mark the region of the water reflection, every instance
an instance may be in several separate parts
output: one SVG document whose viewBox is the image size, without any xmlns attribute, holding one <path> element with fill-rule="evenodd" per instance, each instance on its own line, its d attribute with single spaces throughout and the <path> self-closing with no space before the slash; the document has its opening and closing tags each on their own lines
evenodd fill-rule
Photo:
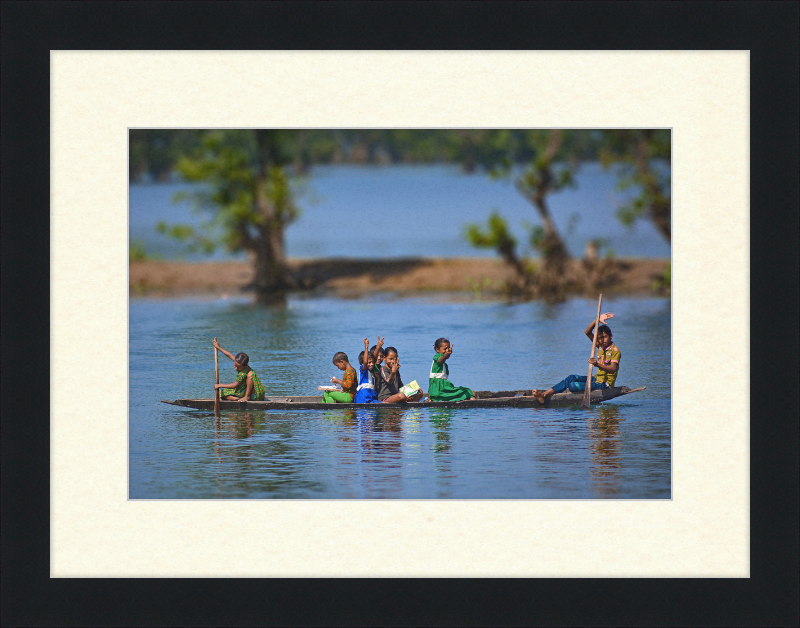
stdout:
<svg viewBox="0 0 800 628">
<path fill-rule="evenodd" d="M 323 484 L 315 477 L 308 477 L 307 470 L 300 462 L 302 458 L 297 449 L 295 435 L 300 426 L 275 413 L 235 411 L 214 414 L 213 447 L 213 475 L 215 482 L 215 497 L 233 497 L 304 496 L 305 492 L 323 490 Z"/>
<path fill-rule="evenodd" d="M 379 297 L 351 302 L 312 296 L 290 297 L 288 306 L 264 306 L 233 298 L 227 301 L 141 300 L 130 303 L 129 396 L 130 498 L 345 499 L 376 498 L 429 499 L 504 499 L 669 498 L 671 474 L 670 345 L 657 340 L 670 337 L 670 301 L 628 299 L 613 303 L 622 325 L 614 330 L 627 354 L 620 381 L 621 385 L 647 385 L 647 390 L 585 413 L 576 408 L 486 409 L 383 408 L 268 411 L 226 410 L 217 415 L 162 405 L 153 400 L 209 396 L 214 376 L 212 338 L 217 334 L 226 346 L 247 352 L 270 396 L 309 394 L 335 373 L 329 359 L 336 351 L 353 347 L 353 334 L 339 323 L 366 318 L 393 330 L 391 340 L 405 352 L 409 377 L 425 382 L 430 363 L 429 343 L 455 324 L 463 352 L 457 368 L 464 382 L 490 391 L 524 387 L 525 383 L 550 384 L 584 364 L 590 348 L 581 332 L 597 305 L 580 298 L 555 307 L 538 302 L 516 306 L 451 304 L 427 299 L 397 299 L 389 309 Z M 508 343 L 522 349 L 527 358 L 506 370 Z M 235 376 L 230 360 L 220 363 L 222 378 Z"/>
<path fill-rule="evenodd" d="M 331 423 L 348 427 L 351 427 L 356 424 L 356 409 L 342 408 L 341 409 L 329 410 L 331 411 L 326 410 L 324 416 L 325 420 Z"/>
<path fill-rule="evenodd" d="M 255 456 L 253 443 L 249 442 L 245 446 L 225 447 L 225 440 L 230 439 L 238 440 L 251 438 L 255 430 L 255 419 L 252 413 L 233 413 L 223 418 L 221 412 L 215 412 L 214 449 L 215 457 L 217 462 L 215 474 L 218 494 L 222 495 L 229 487 L 231 475 L 237 484 L 247 483 L 245 479 L 255 469 L 253 464 Z M 232 467 L 236 470 L 233 474 L 228 470 Z"/>
<path fill-rule="evenodd" d="M 402 487 L 402 474 L 403 424 L 408 410 L 397 408 L 377 408 L 371 409 L 338 408 L 324 411 L 325 421 L 337 427 L 335 444 L 339 451 L 333 455 L 337 461 L 336 482 L 343 487 L 353 486 L 356 478 L 363 494 L 349 494 L 345 497 L 382 497 L 397 491 Z"/>
<path fill-rule="evenodd" d="M 622 444 L 620 433 L 620 424 L 622 420 L 619 412 L 619 408 L 613 405 L 599 405 L 594 416 L 588 422 L 591 457 L 590 476 L 594 492 L 600 497 L 609 497 L 617 495 L 620 491 L 621 479 L 621 471 L 623 467 Z"/>
<path fill-rule="evenodd" d="M 454 415 L 455 411 L 451 409 L 441 408 L 439 409 L 431 409 L 429 415 L 431 423 L 433 426 L 433 433 L 435 437 L 434 449 L 435 453 L 440 454 L 448 452 L 451 448 L 450 435 L 451 420 Z"/>
<path fill-rule="evenodd" d="M 367 466 L 365 487 L 369 496 L 378 496 L 398 490 L 402 485 L 402 433 L 401 426 L 403 409 L 377 408 L 373 410 L 358 410 L 357 415 L 361 440 L 361 461 Z"/>
</svg>

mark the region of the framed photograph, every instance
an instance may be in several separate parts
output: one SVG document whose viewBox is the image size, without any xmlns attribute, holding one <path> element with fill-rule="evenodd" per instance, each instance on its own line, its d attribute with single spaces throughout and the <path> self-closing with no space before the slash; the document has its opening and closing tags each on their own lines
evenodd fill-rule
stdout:
<svg viewBox="0 0 800 628">
<path fill-rule="evenodd" d="M 797 380 L 796 347 L 797 307 L 771 306 L 779 278 L 797 276 L 797 200 L 797 5 L 640 3 L 408 5 L 353 5 L 126 3 L 100 5 L 44 4 L 3 6 L 3 48 L 19 54 L 3 56 L 3 287 L 4 291 L 3 502 L 4 619 L 16 624 L 158 623 L 337 623 L 347 613 L 352 586 L 374 602 L 357 608 L 357 623 L 617 623 L 742 622 L 745 616 L 767 625 L 789 624 L 797 609 L 797 396 L 774 395 L 752 404 L 753 346 L 760 348 L 759 371 L 771 381 Z M 128 496 L 128 226 L 128 128 L 255 127 L 276 128 L 671 128 L 673 135 L 673 247 L 672 362 L 672 499 L 657 501 L 418 500 L 142 501 Z M 38 361 L 50 378 L 37 401 L 15 393 Z M 385 604 L 400 592 L 416 595 L 419 605 L 387 615 Z M 30 367 L 11 363 L 22 354 L 38 356 Z M 358 24 L 358 46 L 341 42 Z M 49 301 L 30 292 L 50 285 Z M 196 29 L 159 27 L 184 25 L 190 14 Z M 212 594 L 228 601 L 209 607 Z"/>
</svg>

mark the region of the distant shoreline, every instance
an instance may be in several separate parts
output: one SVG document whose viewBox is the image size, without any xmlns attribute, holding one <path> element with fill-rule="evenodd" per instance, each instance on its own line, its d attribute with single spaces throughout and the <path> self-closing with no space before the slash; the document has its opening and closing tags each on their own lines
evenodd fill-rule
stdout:
<svg viewBox="0 0 800 628">
<path fill-rule="evenodd" d="M 513 277 L 512 271 L 497 258 L 433 258 L 409 257 L 382 259 L 335 258 L 311 259 L 290 259 L 288 265 L 300 291 L 330 291 L 345 295 L 349 293 L 394 292 L 406 294 L 429 294 L 433 292 L 462 293 L 479 293 L 488 296 L 503 295 L 503 282 Z M 148 260 L 129 263 L 129 295 L 134 296 L 179 296 L 190 294 L 233 296 L 248 292 L 253 273 L 251 265 L 247 261 L 189 262 Z M 659 296 L 668 295 L 669 291 L 657 291 L 653 288 L 670 260 L 661 258 L 618 258 L 608 283 L 602 287 L 603 292 Z M 579 270 L 586 268 L 581 260 L 572 260 Z"/>
</svg>

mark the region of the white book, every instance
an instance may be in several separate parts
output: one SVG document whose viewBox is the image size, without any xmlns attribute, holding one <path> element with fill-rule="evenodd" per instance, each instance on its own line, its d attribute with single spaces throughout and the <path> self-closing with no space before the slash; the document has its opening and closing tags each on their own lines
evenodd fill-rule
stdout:
<svg viewBox="0 0 800 628">
<path fill-rule="evenodd" d="M 420 390 L 416 379 L 408 384 L 400 388 L 399 391 L 403 393 L 406 397 L 410 397 L 416 394 Z"/>
</svg>

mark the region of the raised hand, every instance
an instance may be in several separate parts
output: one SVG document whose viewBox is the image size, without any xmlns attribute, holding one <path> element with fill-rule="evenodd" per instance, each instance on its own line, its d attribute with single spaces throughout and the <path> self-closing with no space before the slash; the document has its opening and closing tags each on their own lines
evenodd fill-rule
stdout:
<svg viewBox="0 0 800 628">
<path fill-rule="evenodd" d="M 384 339 L 385 337 L 381 338 L 383 337 L 378 336 L 378 340 L 376 344 L 377 347 L 382 347 L 384 343 Z"/>
<path fill-rule="evenodd" d="M 610 312 L 606 312 L 608 313 L 601 314 L 599 318 L 601 324 L 605 324 L 606 320 L 614 317 L 614 314 Z"/>
<path fill-rule="evenodd" d="M 364 343 L 366 348 L 368 349 L 368 347 L 369 343 L 368 338 L 365 337 L 363 340 Z"/>
<path fill-rule="evenodd" d="M 221 348 L 217 340 L 217 337 L 214 337 L 212 345 L 217 349 L 221 349 Z"/>
</svg>

